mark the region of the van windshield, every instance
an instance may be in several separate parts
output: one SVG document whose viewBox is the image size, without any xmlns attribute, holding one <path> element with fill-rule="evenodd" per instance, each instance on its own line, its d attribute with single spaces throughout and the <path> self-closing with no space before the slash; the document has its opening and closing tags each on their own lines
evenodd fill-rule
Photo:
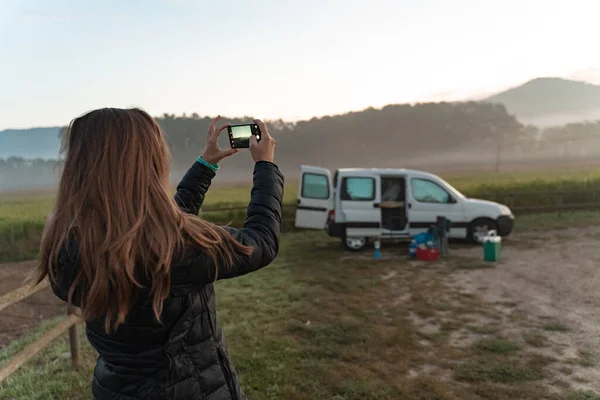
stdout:
<svg viewBox="0 0 600 400">
<path fill-rule="evenodd" d="M 437 179 L 438 178 L 440 183 L 453 194 L 457 197 L 462 199 L 466 199 L 466 196 L 465 196 L 459 191 L 455 188 L 449 183 L 440 177 L 438 175 Z"/>
</svg>

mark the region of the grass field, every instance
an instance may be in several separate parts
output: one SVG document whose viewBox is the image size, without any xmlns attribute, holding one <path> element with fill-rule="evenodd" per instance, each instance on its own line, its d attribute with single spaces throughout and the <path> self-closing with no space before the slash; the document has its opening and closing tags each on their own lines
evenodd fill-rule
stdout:
<svg viewBox="0 0 600 400">
<path fill-rule="evenodd" d="M 526 206 L 553 205 L 559 201 L 565 204 L 575 204 L 598 201 L 597 193 L 581 192 L 586 189 L 600 190 L 600 168 L 567 171 L 504 173 L 483 175 L 474 173 L 470 174 L 450 175 L 445 178 L 467 196 L 501 202 L 513 207 Z M 54 200 L 53 193 L 28 191 L 22 193 L 14 192 L 0 193 L 0 262 L 22 260 L 36 257 L 44 222 L 52 207 Z M 216 186 L 209 191 L 204 208 L 211 209 L 230 207 L 242 207 L 242 209 L 224 212 L 204 212 L 203 217 L 217 223 L 238 225 L 243 221 L 245 213 L 243 208 L 248 202 L 250 194 L 249 186 L 221 187 L 216 180 Z M 287 206 L 284 211 L 284 218 L 287 222 L 293 219 L 295 202 L 297 198 L 297 182 L 287 182 L 285 200 Z M 539 193 L 549 191 L 573 192 L 557 196 L 546 196 Z M 283 227 L 285 231 L 291 227 L 289 223 Z M 517 197 L 507 196 L 512 193 L 518 193 Z"/>
<path fill-rule="evenodd" d="M 342 251 L 336 240 L 327 237 L 321 232 L 288 232 L 283 235 L 281 254 L 272 266 L 249 276 L 217 283 L 217 298 L 226 336 L 246 393 L 250 399 L 362 399 L 453 400 L 470 398 L 475 393 L 483 399 L 537 399 L 600 400 L 596 393 L 565 389 L 558 394 L 547 390 L 547 367 L 554 361 L 531 350 L 544 347 L 549 334 L 558 329 L 569 329 L 558 322 L 541 322 L 521 338 L 507 338 L 500 325 L 469 325 L 469 315 L 476 312 L 486 313 L 493 319 L 489 305 L 479 298 L 461 295 L 446 284 L 446 279 L 459 269 L 483 268 L 481 262 L 463 259 L 432 270 L 402 264 L 403 280 L 385 279 L 399 265 L 372 261 L 368 255 L 351 257 Z M 83 367 L 74 372 L 70 365 L 67 335 L 62 336 L 0 385 L 0 399 L 87 399 L 96 354 L 87 342 L 80 327 L 82 337 Z M 0 260 L 35 258 L 43 223 L 53 203 L 53 193 L 30 193 L 0 194 Z M 589 170 L 562 174 L 500 174 L 486 180 L 480 176 L 448 176 L 447 180 L 469 196 L 501 200 L 502 193 L 600 188 L 600 171 Z M 522 215 L 518 220 L 518 230 L 541 230 L 600 224 L 600 211 L 564 213 L 559 219 L 555 214 Z M 204 208 L 244 206 L 249 198 L 249 187 L 217 187 L 209 191 Z M 61 318 L 48 321 L 0 351 L 0 365 L 57 323 Z M 451 341 L 452 332 L 466 325 L 478 338 L 467 348 L 456 348 Z M 434 318 L 442 327 L 438 333 L 428 334 L 418 330 L 412 318 L 416 315 L 420 318 Z M 220 223 L 243 219 L 243 211 L 204 215 Z M 286 203 L 294 204 L 298 185 L 291 181 L 286 188 Z M 536 193 L 527 202 L 545 202 Z M 589 361 L 583 356 L 572 361 L 583 365 Z M 432 375 L 422 371 L 440 371 Z M 441 298 L 454 300 L 451 304 Z"/>
<path fill-rule="evenodd" d="M 283 235 L 280 255 L 274 264 L 256 273 L 237 279 L 216 283 L 217 301 L 228 343 L 247 395 L 252 400 L 270 399 L 404 400 L 448 400 L 471 399 L 475 393 L 482 399 L 566 399 L 573 400 L 600 399 L 595 393 L 559 388 L 560 392 L 548 390 L 547 367 L 557 361 L 537 351 L 545 347 L 548 334 L 570 328 L 553 321 L 529 322 L 529 332 L 521 337 L 509 337 L 500 322 L 501 314 L 491 305 L 475 295 L 467 295 L 446 284 L 459 270 L 491 267 L 477 260 L 463 259 L 432 267 L 416 266 L 397 256 L 393 262 L 386 260 L 374 261 L 369 254 L 349 256 L 333 241 L 322 233 L 295 232 Z M 0 388 L 0 398 L 29 399 L 88 399 L 90 381 L 96 354 L 82 335 L 84 365 L 78 372 L 71 369 L 66 335 L 16 372 Z M 0 352 L 0 365 L 30 341 L 57 322 L 52 320 Z M 472 344 L 462 348 L 453 342 L 454 333 L 467 326 L 474 336 Z M 432 334 L 416 328 L 415 319 L 426 320 L 442 327 Z M 489 325 L 473 323 L 475 314 L 484 314 L 490 321 Z M 523 229 L 538 227 L 537 218 L 527 217 Z M 584 353 L 572 360 L 573 366 L 589 363 Z"/>
</svg>

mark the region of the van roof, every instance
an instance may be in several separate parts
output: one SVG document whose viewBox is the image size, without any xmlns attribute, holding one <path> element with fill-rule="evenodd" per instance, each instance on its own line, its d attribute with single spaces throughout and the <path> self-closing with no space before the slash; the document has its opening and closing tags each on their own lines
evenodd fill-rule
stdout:
<svg viewBox="0 0 600 400">
<path fill-rule="evenodd" d="M 407 174 L 434 177 L 435 175 L 424 171 L 411 169 L 401 168 L 339 168 L 337 171 L 341 174 L 353 174 L 368 175 L 372 174 L 383 175 L 405 175 Z"/>
</svg>

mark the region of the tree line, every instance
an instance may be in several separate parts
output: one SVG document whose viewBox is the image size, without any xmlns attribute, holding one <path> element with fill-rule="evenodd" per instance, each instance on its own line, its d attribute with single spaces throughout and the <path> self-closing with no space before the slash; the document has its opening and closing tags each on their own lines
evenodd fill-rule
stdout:
<svg viewBox="0 0 600 400">
<path fill-rule="evenodd" d="M 370 108 L 361 111 L 294 122 L 279 120 L 267 121 L 268 129 L 277 140 L 277 163 L 285 170 L 296 170 L 300 164 L 314 164 L 328 167 L 371 166 L 387 167 L 404 165 L 418 162 L 425 163 L 446 157 L 447 162 L 470 162 L 472 156 L 480 156 L 485 153 L 489 159 L 498 151 L 508 154 L 516 150 L 527 156 L 537 149 L 546 149 L 550 158 L 554 150 L 565 146 L 567 142 L 574 146 L 590 148 L 589 142 L 600 138 L 600 121 L 578 123 L 544 129 L 523 125 L 500 104 L 480 102 L 442 102 L 414 104 L 389 105 L 380 109 Z M 175 169 L 186 169 L 201 152 L 205 142 L 205 134 L 212 119 L 195 113 L 190 115 L 165 114 L 155 118 L 165 133 L 170 148 Z M 3 181 L 25 181 L 38 173 L 54 167 L 55 162 L 46 160 L 25 160 L 18 157 L 13 157 L 0 160 L 0 188 Z M 229 170 L 248 169 L 248 157 L 244 155 L 227 160 Z M 251 117 L 224 118 L 224 122 L 236 124 L 251 122 Z M 225 133 L 221 139 L 222 146 L 229 146 Z M 64 127 L 59 135 L 66 133 Z"/>
<path fill-rule="evenodd" d="M 502 105 L 473 102 L 460 103 L 427 103 L 411 105 L 390 105 L 379 109 L 369 108 L 362 111 L 295 122 L 273 121 L 267 123 L 268 129 L 277 140 L 277 162 L 289 169 L 296 168 L 301 164 L 346 165 L 353 161 L 356 165 L 374 163 L 378 165 L 394 163 L 405 157 L 428 157 L 440 151 L 447 151 L 475 140 L 485 142 L 492 141 L 500 135 L 515 137 L 519 135 L 523 127 Z M 211 121 L 208 117 L 165 114 L 156 120 L 167 135 L 175 165 L 183 167 L 200 152 L 204 144 L 204 135 Z M 232 123 L 248 123 L 251 119 L 247 117 L 228 119 Z M 240 167 L 245 160 L 239 159 L 230 161 Z M 225 138 L 223 145 L 228 145 Z"/>
</svg>

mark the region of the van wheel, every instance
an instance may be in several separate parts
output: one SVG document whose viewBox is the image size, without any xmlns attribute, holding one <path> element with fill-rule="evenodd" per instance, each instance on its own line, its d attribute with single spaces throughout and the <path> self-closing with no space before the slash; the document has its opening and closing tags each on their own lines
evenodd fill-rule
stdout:
<svg viewBox="0 0 600 400">
<path fill-rule="evenodd" d="M 366 237 L 346 237 L 341 239 L 341 240 L 343 246 L 346 250 L 356 252 L 361 251 L 365 249 L 368 243 L 368 241 Z"/>
<path fill-rule="evenodd" d="M 488 218 L 480 218 L 473 221 L 470 225 L 468 229 L 468 236 L 467 238 L 470 242 L 480 244 L 478 243 L 483 243 L 483 240 L 489 231 L 498 229 L 496 222 Z"/>
</svg>

